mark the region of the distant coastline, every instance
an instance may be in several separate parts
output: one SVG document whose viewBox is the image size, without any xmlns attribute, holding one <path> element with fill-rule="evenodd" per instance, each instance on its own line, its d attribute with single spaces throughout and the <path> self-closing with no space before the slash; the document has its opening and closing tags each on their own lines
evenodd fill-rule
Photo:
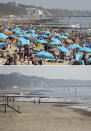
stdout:
<svg viewBox="0 0 91 131">
<path fill-rule="evenodd" d="M 72 16 L 76 16 L 74 17 L 79 16 L 86 16 L 90 17 L 89 16 L 91 17 L 91 10 L 82 11 L 80 10 L 75 10 L 59 9 L 50 9 L 39 7 L 32 5 L 27 5 L 19 4 L 17 3 L 16 5 L 16 2 L 11 2 L 7 3 L 0 3 L 0 16 L 7 16 L 9 15 L 14 16 L 18 16 L 25 17 L 23 16 L 33 17 L 37 17 L 37 16 L 41 17 L 54 16 L 59 17 L 66 16 L 64 17 Z"/>
</svg>

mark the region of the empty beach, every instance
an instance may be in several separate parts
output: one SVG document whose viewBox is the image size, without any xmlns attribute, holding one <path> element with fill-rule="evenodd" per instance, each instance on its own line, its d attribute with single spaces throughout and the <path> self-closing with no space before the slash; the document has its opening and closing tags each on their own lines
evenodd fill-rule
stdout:
<svg viewBox="0 0 91 131">
<path fill-rule="evenodd" d="M 59 130 L 66 131 L 86 131 L 90 131 L 91 129 L 91 112 L 87 112 L 81 109 L 72 109 L 68 107 L 72 106 L 77 105 L 83 106 L 83 104 L 78 104 L 72 103 L 74 104 L 68 103 L 39 103 L 41 104 L 35 103 L 36 104 L 29 102 L 18 102 L 16 103 L 21 106 L 20 107 L 21 112 L 20 114 L 15 112 L 11 109 L 8 108 L 6 114 L 2 112 L 0 112 L 0 131 L 31 131 L 29 130 L 34 131 L 61 131 Z"/>
</svg>

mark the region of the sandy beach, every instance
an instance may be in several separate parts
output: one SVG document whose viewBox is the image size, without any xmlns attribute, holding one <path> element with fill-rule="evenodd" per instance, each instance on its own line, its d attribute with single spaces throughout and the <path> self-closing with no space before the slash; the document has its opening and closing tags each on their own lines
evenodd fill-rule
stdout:
<svg viewBox="0 0 91 131">
<path fill-rule="evenodd" d="M 88 113 L 84 111 L 81 110 L 71 109 L 67 107 L 71 106 L 75 104 L 55 103 L 45 103 L 37 104 L 39 103 L 34 104 L 30 102 L 17 102 L 18 106 L 20 103 L 21 109 L 22 114 L 19 114 L 10 109 L 9 108 L 6 114 L 1 112 L 0 113 L 0 131 L 90 131 L 91 129 L 91 114 L 90 112 Z"/>
</svg>

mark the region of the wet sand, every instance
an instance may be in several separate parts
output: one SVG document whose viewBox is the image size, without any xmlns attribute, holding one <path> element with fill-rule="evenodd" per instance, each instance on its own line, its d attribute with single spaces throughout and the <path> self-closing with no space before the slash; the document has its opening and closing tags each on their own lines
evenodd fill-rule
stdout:
<svg viewBox="0 0 91 131">
<path fill-rule="evenodd" d="M 75 105 L 77 104 L 63 103 L 58 103 L 60 104 L 54 103 L 45 103 L 37 104 L 39 103 L 34 104 L 30 102 L 17 102 L 18 106 L 20 103 L 21 109 L 22 114 L 19 114 L 10 109 L 9 108 L 6 114 L 0 112 L 0 131 L 91 131 L 91 113 L 84 112 L 81 110 L 76 110 L 68 108 L 68 106 Z"/>
</svg>

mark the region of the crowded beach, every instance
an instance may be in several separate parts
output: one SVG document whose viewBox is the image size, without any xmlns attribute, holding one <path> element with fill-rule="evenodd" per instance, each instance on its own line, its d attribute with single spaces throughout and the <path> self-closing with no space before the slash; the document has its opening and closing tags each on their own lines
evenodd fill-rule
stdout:
<svg viewBox="0 0 91 131">
<path fill-rule="evenodd" d="M 91 38 L 89 34 L 85 32 L 79 31 L 77 29 L 71 30 L 63 29 L 60 27 L 56 27 L 54 28 L 50 26 L 35 25 L 27 24 L 8 24 L 6 25 L 1 25 L 0 28 L 0 65 L 90 65 L 91 63 Z"/>
</svg>

